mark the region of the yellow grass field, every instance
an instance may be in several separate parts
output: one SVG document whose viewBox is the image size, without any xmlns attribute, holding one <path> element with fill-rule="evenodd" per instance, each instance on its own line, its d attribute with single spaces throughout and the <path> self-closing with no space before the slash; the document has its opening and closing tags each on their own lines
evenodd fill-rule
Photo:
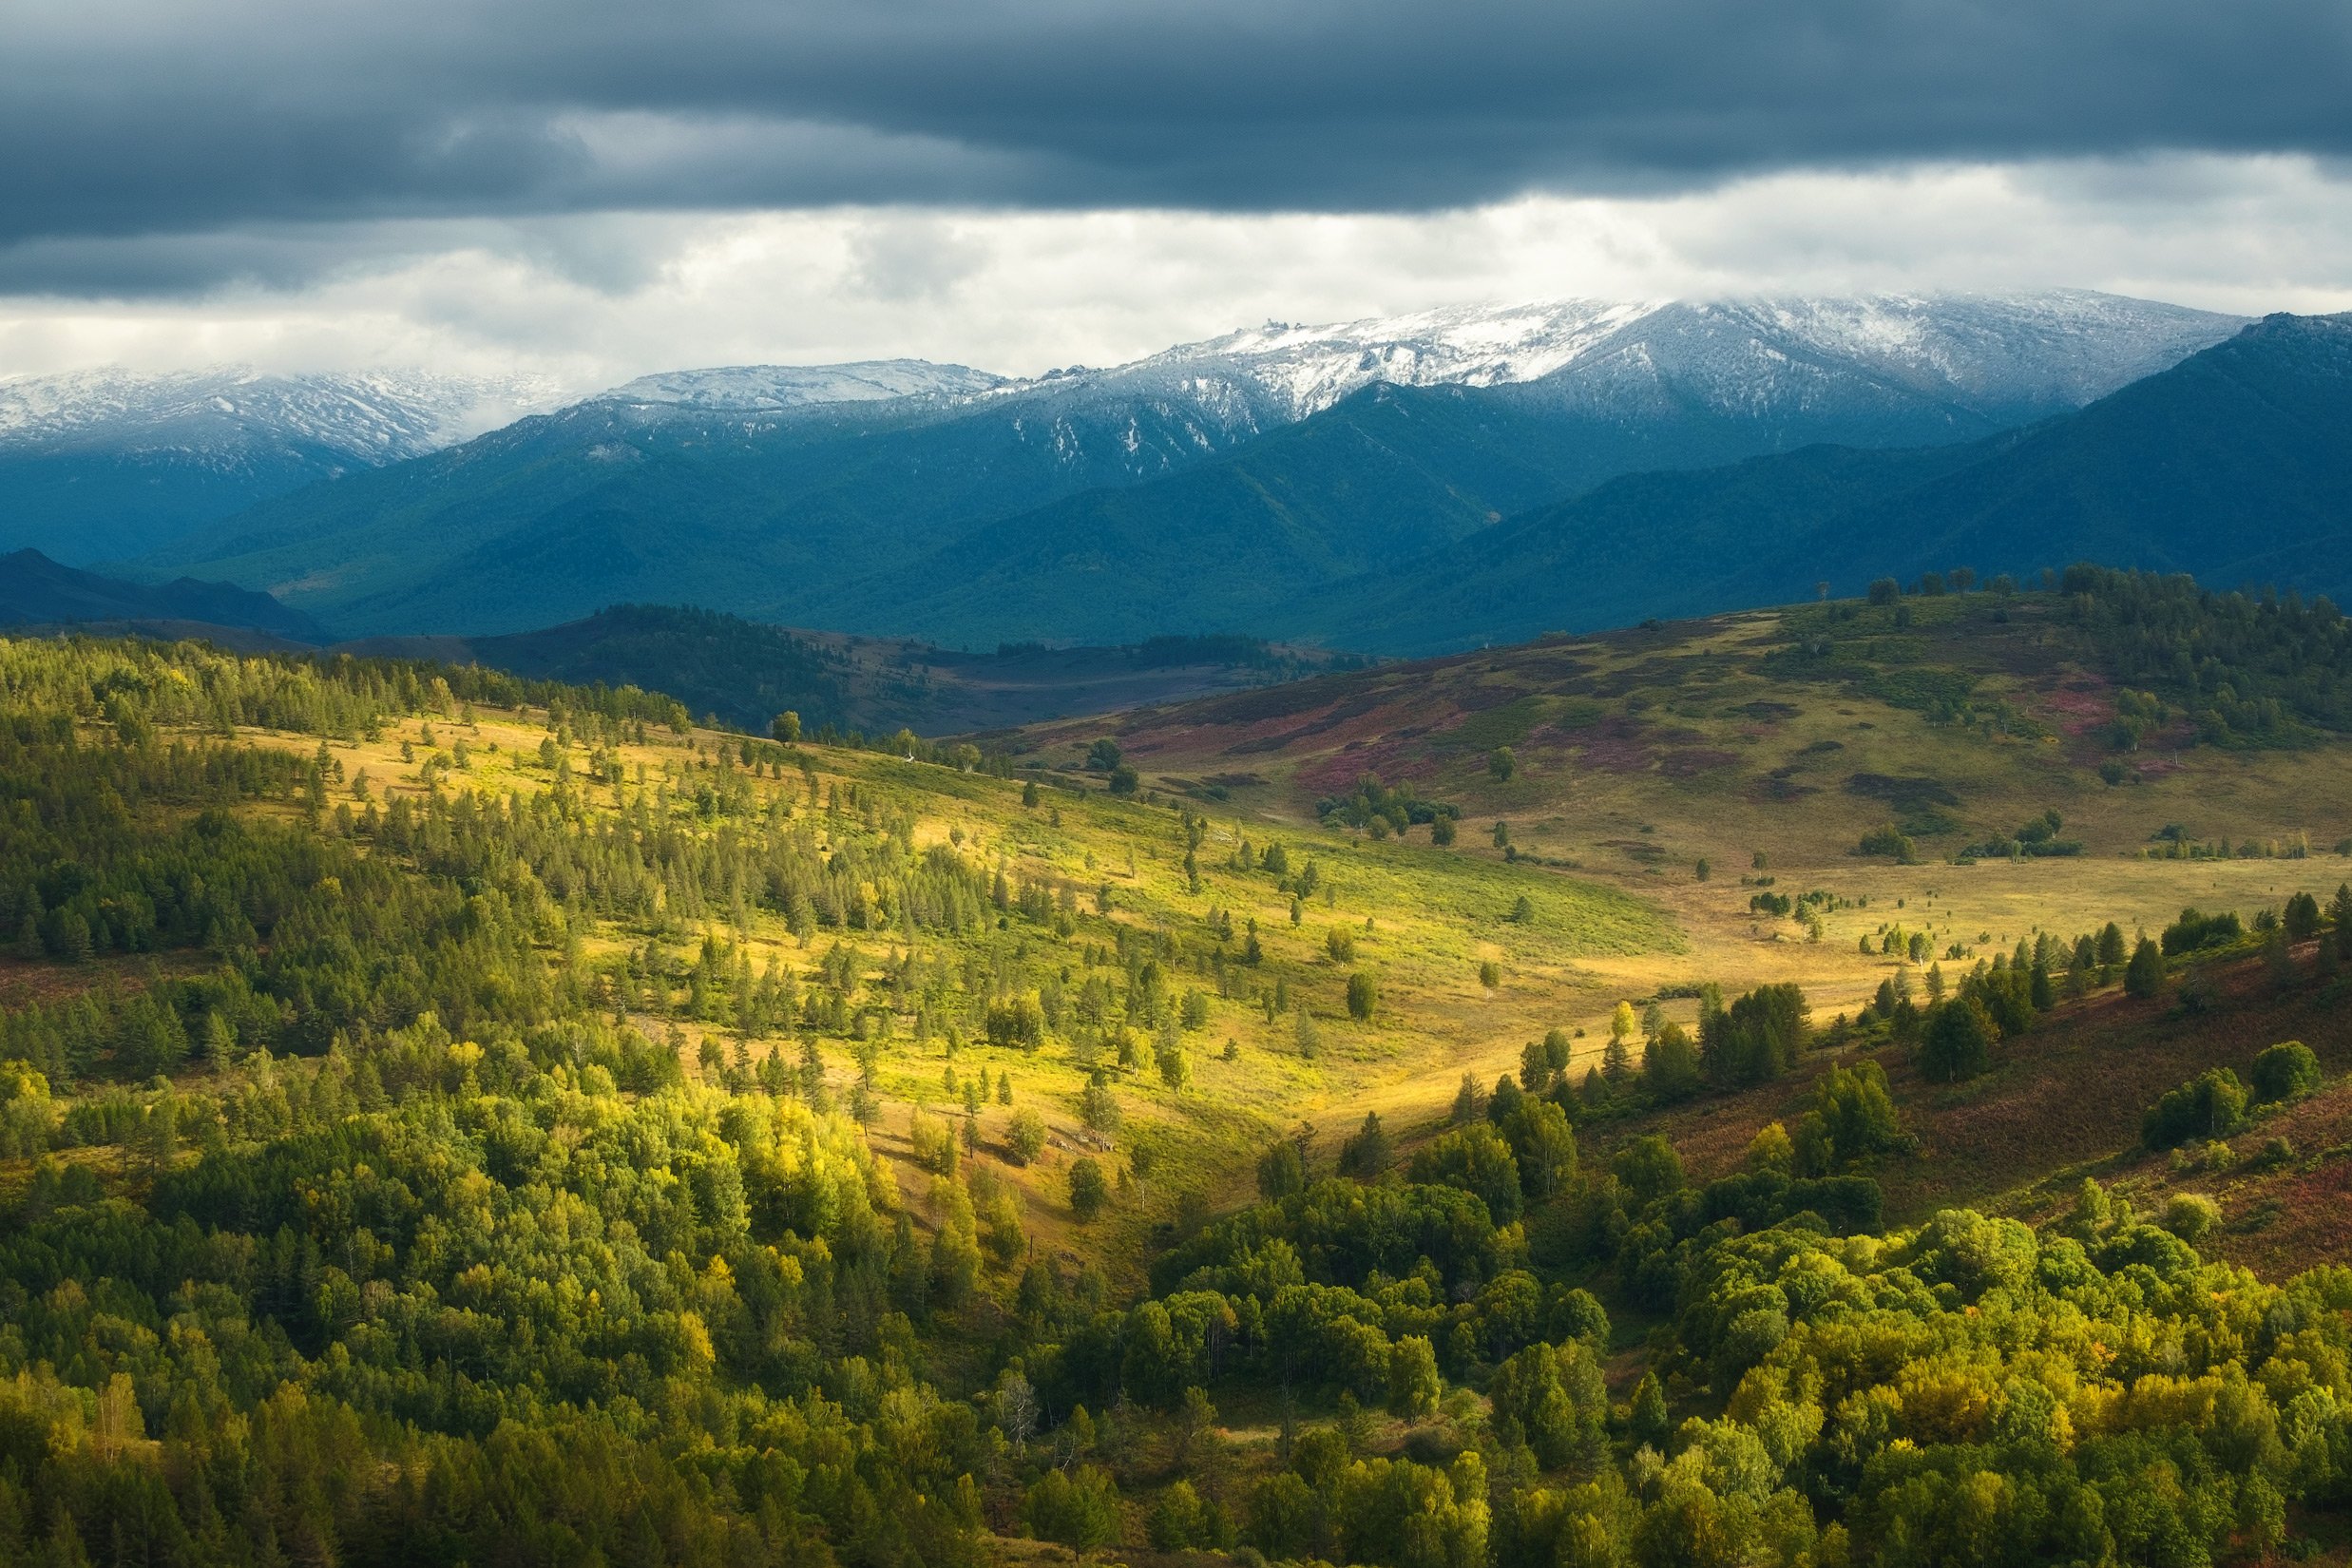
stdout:
<svg viewBox="0 0 2352 1568">
<path fill-rule="evenodd" d="M 1875 949 L 1888 927 L 1922 932 L 1955 968 L 2046 929 L 2070 937 L 2110 922 L 2153 931 L 2189 903 L 2253 913 L 2303 888 L 2325 896 L 2352 869 L 2323 848 L 2352 829 L 2352 792 L 2341 749 L 2233 755 L 2196 747 L 2135 759 L 2132 780 L 2111 786 L 2094 769 L 2100 753 L 2064 727 L 2089 679 L 2077 668 L 1990 669 L 1987 683 L 2046 733 L 2029 737 L 1948 722 L 1848 691 L 1792 683 L 1757 667 L 1770 618 L 1737 619 L 1436 661 L 1021 734 L 1011 778 L 807 744 L 757 777 L 716 755 L 735 739 L 704 730 L 614 750 L 622 781 L 583 786 L 600 809 L 668 791 L 675 812 L 721 776 L 762 812 L 781 803 L 825 840 L 853 786 L 860 812 L 911 813 L 917 849 L 944 842 L 1021 880 L 1069 889 L 1080 914 L 1067 937 L 1013 916 L 991 940 L 1010 943 L 1025 978 L 1081 985 L 1112 926 L 1176 943 L 1170 984 L 1207 997 L 1207 1023 L 1183 1035 L 1189 1083 L 1163 1083 L 1147 1040 L 1124 1071 L 1058 1030 L 1034 1053 L 970 1042 L 954 1058 L 897 1029 L 878 1052 L 876 1140 L 919 1210 L 928 1182 L 911 1157 L 913 1117 L 963 1118 L 962 1083 L 1010 1076 L 1015 1103 L 1042 1113 L 1051 1137 L 1034 1164 L 1011 1164 L 1004 1138 L 1013 1111 L 989 1097 L 979 1126 L 984 1154 L 1023 1195 L 1035 1242 L 1132 1269 L 1187 1195 L 1217 1208 L 1250 1191 L 1254 1155 L 1276 1136 L 1307 1130 L 1327 1150 L 1374 1110 L 1405 1139 L 1442 1119 L 1465 1072 L 1489 1084 L 1550 1028 L 1576 1036 L 1576 1073 L 1599 1057 L 1616 1004 L 1660 997 L 1669 1016 L 1692 1017 L 1691 986 L 1798 981 L 1821 1022 L 1859 1007 L 1898 964 Z M 367 742 L 330 745 L 347 806 L 363 773 L 373 799 L 432 788 L 501 794 L 548 789 L 546 716 L 534 712 L 412 718 Z M 1462 813 L 1453 846 L 1318 823 L 1314 800 L 1380 769 Z M 769 914 L 706 932 L 802 974 L 837 944 L 871 973 L 907 947 L 895 931 L 821 931 L 804 944 Z M 1851 779 L 1922 780 L 1954 826 L 1907 865 L 1853 849 L 1891 810 Z M 1950 862 L 1944 855 L 2053 808 L 2084 851 L 2068 858 Z M 1073 1225 L 1065 1198 L 1069 1160 L 1107 1154 L 1122 1183 L 1112 1218 L 1089 1233 Z M 1126 1119 L 1112 1150 L 1080 1124 L 1078 1098 L 1096 1066 L 1111 1072 Z M 1114 800 L 1076 758 L 1109 733 L 1143 773 L 1139 796 Z M 1295 871 L 1312 859 L 1319 885 L 1297 908 L 1270 872 L 1233 864 L 1245 840 L 1254 858 L 1278 842 Z M 2223 859 L 2151 858 L 2152 835 L 2175 822 L 2192 838 L 2279 853 Z M 1814 889 L 1835 895 L 1813 926 L 1750 909 L 1759 891 L 1792 896 Z M 1343 991 L 1357 970 L 1376 980 L 1380 1003 L 1368 1022 L 1348 1017 Z M 695 1072 L 703 1026 L 644 1015 L 648 1034 L 678 1028 Z M 642 933 L 605 929 L 588 942 L 592 958 L 643 945 Z M 855 1076 L 846 1041 L 822 1045 L 835 1086 Z M 1187 815 L 1197 813 L 1197 891 L 1185 870 Z M 1487 759 L 1498 744 L 1514 748 L 1513 776 L 1499 778 Z M 690 961 L 707 930 L 697 926 L 668 939 Z M 1263 1003 L 1278 984 L 1299 1010 L 1272 1013 Z M 1507 822 L 1514 859 L 1493 844 L 1494 822 Z M 1263 961 L 1238 961 L 1252 922 Z M 751 1060 L 796 1043 L 744 1042 Z M 308 752 L 315 740 L 255 736 Z"/>
</svg>

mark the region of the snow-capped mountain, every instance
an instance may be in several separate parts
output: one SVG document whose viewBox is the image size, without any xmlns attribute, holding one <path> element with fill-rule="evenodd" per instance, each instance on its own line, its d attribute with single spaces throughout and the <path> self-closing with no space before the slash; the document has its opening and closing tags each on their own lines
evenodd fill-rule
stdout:
<svg viewBox="0 0 2352 1568">
<path fill-rule="evenodd" d="M 1985 411 L 2080 406 L 2225 337 L 2245 324 L 2242 318 L 2086 291 L 2062 290 L 1996 295 L 1765 296 L 1715 300 L 1565 301 L 1446 309 L 1325 326 L 1270 323 L 1103 370 L 1070 372 L 994 388 L 993 398 L 1089 394 L 1157 395 L 1279 424 L 1310 416 L 1369 384 L 1592 387 L 1581 398 L 1641 400 L 1640 383 L 1671 384 L 1727 412 L 1751 413 L 1775 401 L 1809 401 L 1825 370 L 1890 392 Z"/>
<path fill-rule="evenodd" d="M 188 528 L 310 483 L 411 458 L 460 442 L 560 401 L 552 384 L 527 377 L 490 378 L 385 371 L 350 374 L 281 375 L 228 367 L 151 375 L 116 369 L 0 378 L 0 545 L 37 547 L 67 564 L 86 564 L 142 551 Z"/>
<path fill-rule="evenodd" d="M 808 367 L 761 365 L 671 372 L 641 376 L 600 394 L 592 401 L 712 411 L 770 411 L 824 404 L 870 402 L 899 398 L 951 398 L 980 393 L 1004 384 L 1005 378 L 959 365 L 900 359 Z"/>
<path fill-rule="evenodd" d="M 2229 335 L 2244 319 L 2085 290 L 2023 293 L 1556 301 L 1455 307 L 1320 326 L 1270 322 L 1120 364 L 1014 379 L 931 362 L 713 369 L 641 377 L 593 401 L 632 405 L 655 419 L 901 398 L 925 399 L 929 419 L 999 409 L 1021 443 L 1045 448 L 1069 472 L 1148 480 L 1317 413 L 1369 385 L 1510 387 L 1591 416 L 1639 420 L 1693 415 L 1787 426 L 1765 448 L 1822 438 L 1887 445 L 1954 439 L 2078 407 Z"/>
<path fill-rule="evenodd" d="M 354 463 L 373 466 L 421 454 L 481 433 L 559 401 L 554 384 L 524 376 L 486 378 L 386 370 L 348 374 L 273 374 L 235 366 L 149 375 L 111 368 L 39 376 L 0 377 L 0 451 L 91 449 L 171 456 L 189 462 L 233 467 L 270 448 L 340 453 Z"/>
<path fill-rule="evenodd" d="M 1750 298 L 1668 303 L 1585 346 L 1538 381 L 1547 397 L 1634 417 L 1655 409 L 1700 407 L 1732 418 L 1837 411 L 1864 421 L 1941 408 L 1958 420 L 2010 425 L 2079 407 L 2225 338 L 2247 324 L 2240 318 L 2078 290 L 2036 294 Z"/>
<path fill-rule="evenodd" d="M 999 389 L 1000 395 L 1043 389 L 1149 392 L 1224 402 L 1238 396 L 1262 420 L 1277 423 L 1302 419 L 1375 381 L 1403 385 L 1491 385 L 1536 380 L 1561 368 L 1659 308 L 1662 302 L 1561 301 L 1516 305 L 1460 307 L 1318 327 L 1272 322 L 1100 371 L 1079 371 Z"/>
<path fill-rule="evenodd" d="M 1709 467 L 1807 446 L 1922 447 L 1967 441 L 2075 409 L 2233 335 L 2238 318 L 2087 292 L 1555 302 L 1438 310 L 1323 326 L 1269 323 L 1113 366 L 1012 378 L 928 361 L 705 369 L 651 375 L 451 449 L 264 502 L 141 552 L 142 569 L 215 577 L 273 591 L 347 632 L 492 631 L 548 624 L 618 602 L 697 602 L 792 623 L 996 640 L 948 590 L 985 582 L 1002 606 L 1031 593 L 1034 635 L 1053 637 L 1089 595 L 1118 597 L 1140 553 L 1169 542 L 1200 559 L 1238 559 L 1273 537 L 1319 541 L 1291 577 L 1316 582 L 1368 549 L 1408 554 L 1628 473 Z M 1189 627 L 1212 623 L 1202 606 L 1175 610 L 1181 572 L 1132 606 Z"/>
</svg>

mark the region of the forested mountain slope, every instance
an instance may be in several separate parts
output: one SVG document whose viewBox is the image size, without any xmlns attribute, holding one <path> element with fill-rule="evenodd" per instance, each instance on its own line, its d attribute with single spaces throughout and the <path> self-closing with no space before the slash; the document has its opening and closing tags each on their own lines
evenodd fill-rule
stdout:
<svg viewBox="0 0 2352 1568">
<path fill-rule="evenodd" d="M 1631 475 L 1305 599 L 1291 618 L 1266 622 L 1284 635 L 1322 635 L 1346 645 L 1420 651 L 1523 639 L 1544 629 L 1591 629 L 1655 616 L 1686 616 L 1804 598 L 1822 578 L 1847 593 L 1883 575 L 1906 581 L 1965 565 L 1987 577 L 2087 560 L 2196 575 L 2209 582 L 2344 595 L 2352 572 L 2352 317 L 2277 316 L 2072 414 L 1971 444 L 1903 452 L 1817 448 L 1699 472 Z"/>
</svg>

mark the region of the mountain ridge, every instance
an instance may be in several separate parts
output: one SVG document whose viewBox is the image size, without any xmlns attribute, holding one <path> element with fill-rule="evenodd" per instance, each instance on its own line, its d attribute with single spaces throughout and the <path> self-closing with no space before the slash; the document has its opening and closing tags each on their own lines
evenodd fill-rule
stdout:
<svg viewBox="0 0 2352 1568">
<path fill-rule="evenodd" d="M 2190 574 L 2230 586 L 2252 582 L 2342 595 L 2352 585 L 2343 566 L 2352 539 L 2352 315 L 2310 317 L 2280 314 L 2077 411 L 1965 445 L 1882 452 L 1826 447 L 1693 472 L 1625 475 L 1580 496 L 1512 517 L 1466 538 L 1450 560 L 1428 554 L 1336 587 L 1324 598 L 1332 610 L 1273 624 L 1280 636 L 1318 635 L 1356 646 L 1377 627 L 1388 652 L 1434 652 L 1481 642 L 1802 600 L 1819 579 L 1851 593 L 1877 576 L 1903 579 L 1962 565 L 1989 574 L 2090 561 Z M 1717 557 L 1745 547 L 1750 554 L 1715 570 Z"/>
<path fill-rule="evenodd" d="M 589 400 L 421 459 L 265 503 L 134 564 L 145 572 L 197 570 L 275 591 L 348 632 L 497 633 L 564 621 L 617 601 L 696 602 L 757 619 L 971 645 L 1038 638 L 1119 641 L 1160 631 L 1258 631 L 1213 602 L 1172 604 L 1158 622 L 1102 616 L 1067 627 L 1042 612 L 1101 607 L 1053 601 L 1048 574 L 971 606 L 974 553 L 1002 539 L 994 564 L 1042 551 L 1089 514 L 1117 521 L 1100 554 L 1125 564 L 1157 550 L 1152 573 L 1168 579 L 1168 537 L 1206 561 L 1288 536 L 1313 586 L 1366 566 L 1346 521 L 1352 480 L 1318 455 L 1294 474 L 1268 465 L 1316 449 L 1301 427 L 1358 421 L 1348 403 L 1376 384 L 1459 396 L 1500 434 L 1396 455 L 1386 470 L 1409 476 L 1381 527 L 1425 505 L 1440 537 L 1641 468 L 1704 466 L 1827 439 L 1893 447 L 1971 439 L 2031 417 L 2223 335 L 2237 319 L 2108 296 L 2049 295 L 1683 303 L 1515 307 L 1310 329 L 1273 325 L 1099 372 L 1070 371 L 956 396 L 872 398 L 758 410 Z M 1487 380 L 1410 387 L 1389 378 L 1440 374 Z M 1179 487 L 1131 506 L 1118 497 L 1157 484 Z M 1400 320 L 1432 335 L 1427 342 L 1385 330 Z"/>
<path fill-rule="evenodd" d="M 42 626 L 87 623 L 167 623 L 176 628 L 215 627 L 229 631 L 252 631 L 295 642 L 316 642 L 324 634 L 313 620 L 283 605 L 270 596 L 224 583 L 183 578 L 154 586 L 114 580 L 56 563 L 29 546 L 0 557 L 0 626 Z"/>
<path fill-rule="evenodd" d="M 0 378 L 0 545 L 39 547 L 54 558 L 84 565 L 117 558 L 273 497 L 350 473 L 418 457 L 507 423 L 555 396 L 550 384 L 526 377 L 479 377 L 393 369 L 356 373 L 283 375 L 232 366 L 140 375 L 118 368 Z"/>
</svg>

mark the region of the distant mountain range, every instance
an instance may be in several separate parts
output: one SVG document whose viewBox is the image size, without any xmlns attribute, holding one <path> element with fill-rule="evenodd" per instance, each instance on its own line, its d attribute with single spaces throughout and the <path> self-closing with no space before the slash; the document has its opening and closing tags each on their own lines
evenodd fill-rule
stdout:
<svg viewBox="0 0 2352 1568">
<path fill-rule="evenodd" d="M 33 549 L 0 556 L 0 635 L 76 632 L 207 641 L 242 651 L 305 652 L 484 665 L 525 677 L 582 684 L 634 685 L 677 697 L 692 712 L 759 733 L 782 711 L 797 712 L 809 729 L 886 735 L 905 727 L 926 736 L 1008 728 L 1045 719 L 1143 707 L 1350 667 L 1362 661 L 1318 650 L 1278 647 L 1254 639 L 1158 639 L 1130 646 L 1049 648 L 1030 643 L 974 653 L 755 623 L 720 613 L 678 606 L 619 605 L 561 626 L 485 638 L 397 637 L 332 643 L 314 621 L 264 593 L 188 579 L 150 586 L 61 565 Z"/>
<path fill-rule="evenodd" d="M 0 627 L 107 624 L 174 636 L 259 633 L 258 643 L 318 642 L 325 635 L 311 618 L 287 608 L 271 596 L 223 583 L 183 579 L 159 584 L 132 583 L 63 565 L 29 547 L 0 557 Z"/>
<path fill-rule="evenodd" d="M 2190 573 L 2214 587 L 2267 585 L 2342 597 L 2352 588 L 2352 315 L 2319 317 L 2278 316 L 2073 413 L 1969 444 L 1898 451 L 1822 447 L 1700 471 L 1627 475 L 1571 500 L 1505 520 L 1446 549 L 1336 584 L 1296 614 L 1261 621 L 1273 632 L 1398 652 L 1423 652 L 1781 602 L 1808 597 L 1817 580 L 1852 594 L 1873 578 L 1966 566 L 1984 574 L 2083 562 Z"/>
<path fill-rule="evenodd" d="M 1775 603 L 1966 565 L 1983 578 L 2083 561 L 2189 573 L 2208 583 L 2344 596 L 2352 589 L 2352 316 L 2271 316 L 2078 409 L 1971 440 L 1888 449 L 1818 443 L 1717 465 L 1620 473 L 1558 501 L 1523 503 L 1649 436 L 1531 413 L 1541 381 L 1495 387 L 1367 385 L 1310 415 L 1150 484 L 1099 487 L 962 534 L 895 572 L 895 593 L 811 547 L 808 558 L 850 583 L 825 599 L 851 624 L 955 626 L 967 641 L 1041 623 L 1081 645 L 1057 651 L 1018 638 L 993 654 L 956 654 L 918 640 L 796 631 L 708 610 L 623 604 L 540 629 L 476 635 L 401 635 L 338 644 L 354 652 L 480 661 L 529 676 L 646 685 L 752 728 L 787 706 L 816 722 L 935 734 L 1107 710 L 1279 679 L 1315 665 L 1302 644 L 1412 655 Z M 171 636 L 228 627 L 237 639 L 325 641 L 310 617 L 256 590 L 187 579 L 144 585 L 75 570 L 28 549 L 0 560 L 0 624 L 121 623 Z M 623 550 L 649 580 L 666 580 L 659 542 L 625 517 L 572 513 L 569 532 L 477 542 L 461 583 L 528 603 L 550 579 L 578 593 L 610 581 Z M 972 395 L 950 388 L 866 397 L 884 417 L 853 421 L 838 402 L 794 417 L 738 415 L 753 433 L 797 429 L 804 440 L 760 471 L 810 485 L 846 449 L 866 452 L 870 490 L 888 484 L 891 442 L 937 429 L 912 409 Z M 712 429 L 698 417 L 655 411 L 691 404 L 696 388 L 670 385 L 664 405 L 646 388 L 324 488 L 336 495 L 447 483 L 447 465 L 539 446 L 558 452 L 577 421 L 667 433 Z M 681 441 L 644 465 L 724 497 L 697 457 L 717 445 Z M 741 372 L 728 397 L 767 396 L 776 414 L 810 378 Z M 379 520 L 388 560 L 432 512 L 430 497 Z M 706 544 L 699 594 L 723 598 L 754 574 L 715 562 Z M 925 494 L 979 483 L 960 468 L 932 484 L 898 475 L 910 512 Z M 887 552 L 890 543 L 842 535 L 833 554 Z"/>
<path fill-rule="evenodd" d="M 1823 442 L 1882 448 L 1963 443 L 2075 408 L 2229 335 L 2238 319 L 2108 296 L 2063 292 L 2008 296 L 1558 304 L 1441 312 L 1319 329 L 1274 324 L 1123 365 L 1009 382 L 959 367 L 904 362 L 812 370 L 734 369 L 659 375 L 448 449 L 276 497 L 139 553 L 132 569 L 148 575 L 191 571 L 271 590 L 347 634 L 499 633 L 566 621 L 617 602 L 691 602 L 764 620 L 984 646 L 1003 641 L 1128 641 L 1159 632 L 1256 632 L 1350 580 L 1632 472 L 1708 467 Z"/>
<path fill-rule="evenodd" d="M 391 371 L 361 374 L 277 375 L 233 368 L 150 375 L 105 370 L 48 376 L 0 377 L 0 545 L 37 548 L 77 565 L 143 553 L 193 528 L 287 491 L 424 454 L 493 429 L 553 401 L 552 388 L 528 378 L 481 378 Z"/>
</svg>

